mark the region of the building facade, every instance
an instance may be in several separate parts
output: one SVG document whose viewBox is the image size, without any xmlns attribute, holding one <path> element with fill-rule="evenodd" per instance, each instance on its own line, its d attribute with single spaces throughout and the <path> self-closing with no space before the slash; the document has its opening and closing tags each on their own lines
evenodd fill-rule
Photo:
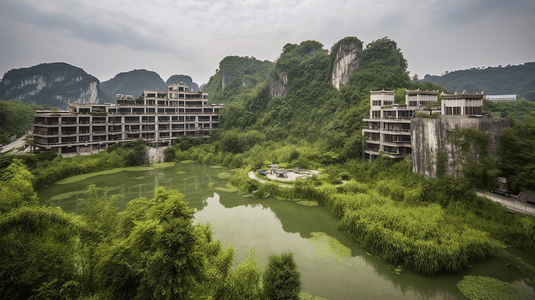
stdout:
<svg viewBox="0 0 535 300">
<path fill-rule="evenodd" d="M 127 95 L 116 95 L 117 104 L 69 103 L 69 110 L 54 111 L 46 110 L 37 111 L 32 128 L 35 139 L 34 144 L 38 149 L 56 149 L 60 154 L 92 152 L 104 149 L 110 145 L 120 142 L 127 142 L 143 139 L 146 143 L 161 146 L 171 145 L 172 141 L 183 136 L 208 136 L 210 130 L 218 127 L 220 111 L 225 105 L 207 105 L 207 93 L 189 91 L 186 83 L 170 84 L 167 91 L 143 91 L 143 97 L 137 98 Z"/>
<path fill-rule="evenodd" d="M 394 98 L 395 91 L 370 91 L 370 116 L 362 121 L 369 123 L 364 127 L 363 132 L 368 134 L 368 146 L 364 151 L 365 158 L 369 160 L 375 160 L 381 151 L 391 158 L 403 158 L 412 153 L 410 126 L 411 119 L 417 111 L 422 111 L 428 102 L 437 102 L 438 96 L 438 91 L 406 90 L 405 104 L 399 104 L 395 103 Z"/>
<path fill-rule="evenodd" d="M 482 115 L 483 97 L 484 97 L 483 93 L 479 94 L 467 94 L 465 90 L 460 94 L 442 94 L 441 109 L 441 115 L 457 115 L 463 116 L 478 115 Z"/>
<path fill-rule="evenodd" d="M 381 152 L 391 158 L 404 158 L 411 153 L 412 158 L 413 172 L 418 172 L 434 178 L 437 172 L 436 168 L 437 158 L 440 152 L 446 154 L 445 174 L 456 176 L 458 167 L 460 151 L 458 145 L 448 138 L 449 133 L 462 128 L 474 128 L 489 135 L 489 148 L 492 155 L 498 156 L 499 136 L 503 129 L 510 126 L 510 120 L 505 117 L 493 117 L 489 114 L 483 115 L 483 94 L 468 94 L 464 92 L 460 94 L 441 94 L 440 107 L 438 103 L 438 91 L 407 90 L 404 104 L 396 104 L 394 100 L 394 91 L 381 91 L 371 91 L 370 98 L 370 116 L 362 121 L 369 123 L 362 131 L 368 135 L 367 142 L 368 146 L 364 151 L 365 159 L 374 160 Z"/>
</svg>

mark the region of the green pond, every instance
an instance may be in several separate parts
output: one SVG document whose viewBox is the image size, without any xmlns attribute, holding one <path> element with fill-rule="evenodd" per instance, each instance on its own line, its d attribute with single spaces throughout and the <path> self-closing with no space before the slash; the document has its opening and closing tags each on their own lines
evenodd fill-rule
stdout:
<svg viewBox="0 0 535 300">
<path fill-rule="evenodd" d="M 455 285 L 466 275 L 487 276 L 533 288 L 533 284 L 526 279 L 535 277 L 535 258 L 521 251 L 511 248 L 501 251 L 497 257 L 487 261 L 475 263 L 471 268 L 459 274 L 451 275 L 424 276 L 408 270 L 400 270 L 368 252 L 335 227 L 339 219 L 333 216 L 322 206 L 311 207 L 272 198 L 258 200 L 225 191 L 225 186 L 233 170 L 190 162 L 157 164 L 147 167 L 124 168 L 72 177 L 37 192 L 43 203 L 53 203 L 69 212 L 79 212 L 78 199 L 83 198 L 86 187 L 93 184 L 108 191 L 108 195 L 118 194 L 125 195 L 119 202 L 120 209 L 124 209 L 128 201 L 138 197 L 152 198 L 157 185 L 179 190 L 184 195 L 189 207 L 195 209 L 195 223 L 210 223 L 215 237 L 225 245 L 232 244 L 237 253 L 238 262 L 244 260 L 250 248 L 254 248 L 261 264 L 265 264 L 269 255 L 292 251 L 302 277 L 302 290 L 313 295 L 333 299 L 465 299 Z"/>
</svg>

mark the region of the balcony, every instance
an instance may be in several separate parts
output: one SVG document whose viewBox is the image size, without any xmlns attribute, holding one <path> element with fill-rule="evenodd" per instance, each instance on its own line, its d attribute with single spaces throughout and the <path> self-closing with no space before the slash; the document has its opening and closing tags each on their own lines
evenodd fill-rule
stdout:
<svg viewBox="0 0 535 300">
<path fill-rule="evenodd" d="M 396 147 L 408 147 L 408 148 L 412 147 L 412 145 L 410 141 L 383 141 L 383 145 L 387 146 Z"/>
<path fill-rule="evenodd" d="M 380 131 L 384 133 L 399 134 L 406 135 L 410 135 L 410 129 L 396 128 L 384 128 Z"/>
</svg>

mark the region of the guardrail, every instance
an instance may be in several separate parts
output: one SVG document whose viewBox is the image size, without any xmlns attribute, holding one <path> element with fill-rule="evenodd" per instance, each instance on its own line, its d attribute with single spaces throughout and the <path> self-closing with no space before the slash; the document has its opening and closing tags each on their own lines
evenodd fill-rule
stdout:
<svg viewBox="0 0 535 300">
<path fill-rule="evenodd" d="M 508 210 L 520 213 L 535 215 L 535 205 L 533 205 L 515 200 L 514 198 L 506 199 L 509 198 L 499 195 L 487 193 L 480 192 L 476 192 L 477 195 L 481 197 L 485 197 L 495 202 L 499 203 L 508 209 Z"/>
</svg>

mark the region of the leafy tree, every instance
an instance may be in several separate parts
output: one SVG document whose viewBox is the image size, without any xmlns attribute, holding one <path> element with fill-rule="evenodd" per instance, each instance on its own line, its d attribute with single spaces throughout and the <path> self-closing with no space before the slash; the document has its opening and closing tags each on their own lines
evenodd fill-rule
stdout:
<svg viewBox="0 0 535 300">
<path fill-rule="evenodd" d="M 25 167 L 20 160 L 15 159 L 5 170 L 1 177 L 3 183 L 0 187 L 0 215 L 8 213 L 22 206 L 29 206 L 37 204 L 37 195 L 33 188 L 32 183 L 34 177 Z"/>
<path fill-rule="evenodd" d="M 194 290 L 198 283 L 204 280 L 204 271 L 205 264 L 204 255 L 198 246 L 198 238 L 192 225 L 193 213 L 182 199 L 183 195 L 175 191 L 168 191 L 160 187 L 155 190 L 155 197 L 149 201 L 142 199 L 128 205 L 125 216 L 134 223 L 128 227 L 123 226 L 125 236 L 109 247 L 104 247 L 101 251 L 102 258 L 97 266 L 97 280 L 102 290 L 112 297 L 118 299 L 130 298 L 141 299 L 195 299 Z M 137 209 L 148 207 L 148 211 L 144 212 Z"/>
<path fill-rule="evenodd" d="M 9 299 L 27 299 L 31 297 L 38 299 L 49 297 L 54 298 L 60 298 L 77 297 L 79 292 L 77 287 L 80 283 L 76 263 L 80 237 L 87 229 L 84 223 L 74 216 L 65 214 L 61 209 L 57 208 L 37 206 L 37 197 L 32 185 L 33 176 L 20 161 L 15 159 L 2 175 L 3 183 L 0 190 L 0 294 Z"/>
<path fill-rule="evenodd" d="M 397 88 L 395 92 L 395 103 L 404 105 L 405 103 L 405 101 L 406 89 L 402 88 Z"/>
<path fill-rule="evenodd" d="M 137 139 L 134 143 L 133 149 L 128 152 L 128 154 L 126 158 L 129 166 L 137 166 L 146 164 L 148 162 L 146 158 L 146 149 L 145 142 L 141 139 Z"/>
<path fill-rule="evenodd" d="M 448 137 L 451 140 L 460 148 L 461 155 L 460 156 L 462 162 L 460 168 L 462 173 L 467 180 L 475 187 L 487 190 L 493 189 L 498 187 L 497 178 L 499 171 L 496 166 L 496 159 L 490 154 L 489 135 L 474 128 L 467 127 L 467 128 L 458 129 L 450 133 Z"/>
<path fill-rule="evenodd" d="M 48 107 L 28 104 L 19 100 L 9 101 L 0 101 L 0 144 L 6 144 L 10 142 L 10 137 L 14 135 L 21 136 L 31 129 L 31 124 L 34 122 L 35 110 L 50 108 Z"/>
<path fill-rule="evenodd" d="M 300 272 L 297 270 L 297 266 L 294 261 L 292 253 L 284 253 L 279 256 L 274 254 L 269 257 L 267 266 L 263 274 L 263 284 L 264 294 L 267 299 L 299 299 L 301 288 Z"/>
<path fill-rule="evenodd" d="M 169 162 L 175 159 L 176 155 L 175 150 L 171 147 L 169 147 L 164 150 L 164 160 L 165 162 Z"/>
<path fill-rule="evenodd" d="M 76 287 L 80 284 L 76 262 L 78 258 L 77 256 L 78 242 L 81 232 L 85 231 L 85 225 L 74 216 L 68 215 L 58 208 L 28 206 L 16 209 L 0 219 L 0 291 L 5 298 L 12 299 L 27 299 L 33 296 L 37 299 L 41 299 L 47 296 L 54 298 L 76 298 L 79 292 Z"/>
<path fill-rule="evenodd" d="M 524 122 L 514 122 L 512 128 L 505 128 L 500 136 L 500 147 L 499 152 L 501 160 L 501 168 L 503 172 L 503 176 L 507 178 L 508 182 L 508 188 L 516 193 L 522 191 L 535 192 L 535 152 L 532 150 L 535 145 L 535 111 L 529 114 L 524 116 Z"/>
</svg>

